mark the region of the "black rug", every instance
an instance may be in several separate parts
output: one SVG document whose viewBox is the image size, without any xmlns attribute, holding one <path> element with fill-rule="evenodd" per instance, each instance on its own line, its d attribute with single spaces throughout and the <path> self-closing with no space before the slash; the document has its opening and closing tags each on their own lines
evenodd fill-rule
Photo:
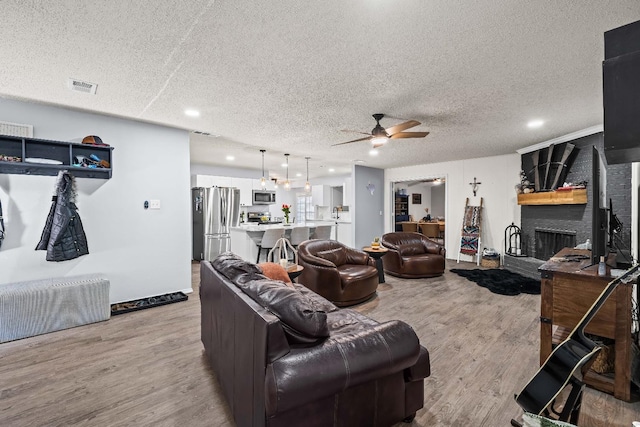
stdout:
<svg viewBox="0 0 640 427">
<path fill-rule="evenodd" d="M 507 270 L 497 269 L 475 269 L 471 270 L 463 269 L 451 269 L 450 271 L 468 279 L 489 290 L 494 293 L 504 295 L 517 295 L 521 293 L 530 294 L 540 294 L 541 289 L 541 285 L 539 280 L 532 279 Z"/>
</svg>

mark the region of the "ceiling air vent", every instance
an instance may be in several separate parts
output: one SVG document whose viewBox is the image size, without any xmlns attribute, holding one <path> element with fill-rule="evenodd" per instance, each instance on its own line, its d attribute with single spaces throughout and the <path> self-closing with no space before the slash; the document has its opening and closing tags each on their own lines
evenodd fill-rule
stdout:
<svg viewBox="0 0 640 427">
<path fill-rule="evenodd" d="M 199 135 L 208 136 L 213 138 L 217 138 L 221 136 L 218 134 L 213 134 L 208 132 L 202 131 L 193 130 L 192 133 L 195 134 Z"/>
<path fill-rule="evenodd" d="M 19 137 L 33 137 L 33 126 L 31 125 L 20 124 L 0 121 L 0 134 Z"/>
<path fill-rule="evenodd" d="M 69 78 L 67 82 L 68 82 L 68 86 L 70 90 L 96 95 L 97 85 L 98 84 L 83 81 L 71 78 Z"/>
</svg>

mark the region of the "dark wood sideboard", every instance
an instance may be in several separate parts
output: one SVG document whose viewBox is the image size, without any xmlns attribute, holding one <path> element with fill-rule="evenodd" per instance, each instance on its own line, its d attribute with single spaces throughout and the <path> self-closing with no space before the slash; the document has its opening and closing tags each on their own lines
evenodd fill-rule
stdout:
<svg viewBox="0 0 640 427">
<path fill-rule="evenodd" d="M 540 363 L 542 365 L 552 351 L 552 346 L 563 341 L 573 329 L 612 279 L 608 266 L 605 276 L 598 276 L 598 265 L 591 266 L 591 251 L 564 248 L 539 268 L 542 277 L 541 287 Z M 617 398 L 629 402 L 631 398 L 630 386 L 631 372 L 632 317 L 631 316 L 633 283 L 617 285 L 618 286 L 585 329 L 587 333 L 615 340 L 615 365 L 613 374 L 600 374 L 590 370 L 585 376 L 584 380 L 586 384 L 596 389 L 612 394 Z M 560 261 L 570 256 L 585 255 L 586 259 L 578 261 Z"/>
</svg>

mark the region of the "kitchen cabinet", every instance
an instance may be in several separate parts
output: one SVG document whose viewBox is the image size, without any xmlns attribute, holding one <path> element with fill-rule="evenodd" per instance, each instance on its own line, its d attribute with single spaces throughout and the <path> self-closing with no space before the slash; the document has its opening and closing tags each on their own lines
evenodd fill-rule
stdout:
<svg viewBox="0 0 640 427">
<path fill-rule="evenodd" d="M 224 187 L 233 187 L 232 182 L 233 178 L 229 177 L 221 176 L 212 176 L 212 178 L 213 186 Z"/>
<path fill-rule="evenodd" d="M 348 223 L 338 222 L 336 226 L 337 232 L 337 240 L 345 245 L 349 247 L 353 247 L 352 224 Z"/>
<path fill-rule="evenodd" d="M 252 179 L 248 178 L 231 178 L 231 187 L 239 188 L 240 192 L 240 206 L 253 206 L 252 196 L 253 184 Z"/>
<path fill-rule="evenodd" d="M 324 206 L 331 207 L 331 187 L 327 185 L 313 185 L 312 188 L 312 202 L 314 206 Z"/>
<path fill-rule="evenodd" d="M 192 188 L 199 187 L 209 187 L 213 186 L 213 177 L 209 175 L 192 175 L 191 178 L 191 186 Z"/>
<path fill-rule="evenodd" d="M 112 178 L 112 151 L 114 147 L 29 138 L 6 136 L 0 136 L 0 173 L 13 174 L 42 175 L 57 175 L 60 170 L 67 170 L 75 177 L 107 179 Z M 82 167 L 73 165 L 80 163 L 83 157 L 110 166 L 108 167 Z"/>
<path fill-rule="evenodd" d="M 210 187 L 214 186 L 223 187 L 232 187 L 232 178 L 228 177 L 208 175 L 192 175 L 191 183 L 192 187 Z"/>
<path fill-rule="evenodd" d="M 343 186 L 343 205 L 349 206 L 353 205 L 351 198 L 352 198 L 352 188 L 351 178 L 347 178 L 344 183 Z"/>
</svg>

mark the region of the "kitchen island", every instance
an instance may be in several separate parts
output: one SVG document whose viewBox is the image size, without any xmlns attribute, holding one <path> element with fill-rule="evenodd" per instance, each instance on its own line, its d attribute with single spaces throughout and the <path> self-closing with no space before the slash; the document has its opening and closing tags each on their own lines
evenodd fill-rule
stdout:
<svg viewBox="0 0 640 427">
<path fill-rule="evenodd" d="M 258 254 L 258 244 L 261 240 L 265 230 L 276 228 L 284 228 L 285 232 L 285 237 L 289 238 L 292 228 L 305 227 L 310 227 L 310 234 L 314 232 L 315 227 L 321 225 L 330 225 L 333 227 L 332 234 L 332 238 L 335 239 L 335 231 L 336 222 L 322 221 L 323 222 L 301 224 L 297 223 L 288 225 L 280 224 L 256 225 L 252 223 L 243 223 L 236 227 L 231 227 L 230 236 L 231 251 L 247 261 L 255 262 Z"/>
</svg>

